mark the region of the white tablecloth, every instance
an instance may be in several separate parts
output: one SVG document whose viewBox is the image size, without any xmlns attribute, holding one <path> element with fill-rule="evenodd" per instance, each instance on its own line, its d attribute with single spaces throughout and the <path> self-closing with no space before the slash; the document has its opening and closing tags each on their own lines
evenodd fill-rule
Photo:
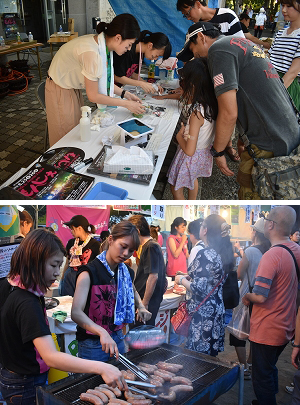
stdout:
<svg viewBox="0 0 300 405">
<path fill-rule="evenodd" d="M 161 117 L 157 117 L 153 115 L 146 115 L 141 119 L 144 123 L 154 127 L 153 133 L 163 135 L 158 150 L 154 152 L 158 157 L 157 163 L 149 185 L 142 185 L 108 178 L 94 175 L 95 179 L 94 185 L 99 182 L 105 182 L 128 191 L 128 199 L 145 200 L 154 199 L 152 192 L 155 185 L 171 140 L 179 117 L 178 101 L 169 99 L 161 100 L 157 100 L 147 96 L 144 102 L 163 106 L 167 108 L 165 114 Z M 85 151 L 85 158 L 95 158 L 103 146 L 101 140 L 104 135 L 113 135 L 118 128 L 115 123 L 132 118 L 132 113 L 128 110 L 122 107 L 107 110 L 115 116 L 114 124 L 105 128 L 101 128 L 100 132 L 96 131 L 92 131 L 92 139 L 88 142 L 82 142 L 80 138 L 80 130 L 79 125 L 74 128 L 55 144 L 51 148 L 56 148 L 70 146 L 81 148 Z M 16 179 L 29 168 L 21 170 L 4 183 L 2 187 L 6 186 Z M 90 175 L 85 167 L 78 172 Z"/>
</svg>

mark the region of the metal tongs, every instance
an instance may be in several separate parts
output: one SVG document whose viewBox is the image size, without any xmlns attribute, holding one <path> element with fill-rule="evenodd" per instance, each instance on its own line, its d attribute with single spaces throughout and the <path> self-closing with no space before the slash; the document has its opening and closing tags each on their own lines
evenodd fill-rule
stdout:
<svg viewBox="0 0 300 405">
<path fill-rule="evenodd" d="M 150 376 L 145 372 L 140 369 L 140 368 L 125 357 L 123 355 L 119 354 L 118 360 L 133 373 L 139 378 L 143 381 L 134 381 L 125 379 L 126 383 L 130 385 L 130 389 L 131 391 L 136 393 L 141 394 L 151 399 L 156 399 L 159 397 L 156 395 L 150 394 L 149 392 L 141 390 L 135 387 L 132 387 L 132 385 L 138 386 L 146 388 L 158 388 L 154 385 L 149 383 L 149 378 Z M 113 356 L 116 358 L 116 355 Z"/>
<path fill-rule="evenodd" d="M 122 355 L 120 353 L 118 359 L 119 360 L 121 364 L 122 364 L 126 367 L 139 378 L 143 381 L 148 381 L 149 379 L 149 375 L 145 372 L 141 370 L 138 366 L 133 363 L 128 359 Z M 116 358 L 116 355 L 113 356 Z M 155 388 L 155 386 L 152 387 Z"/>
</svg>

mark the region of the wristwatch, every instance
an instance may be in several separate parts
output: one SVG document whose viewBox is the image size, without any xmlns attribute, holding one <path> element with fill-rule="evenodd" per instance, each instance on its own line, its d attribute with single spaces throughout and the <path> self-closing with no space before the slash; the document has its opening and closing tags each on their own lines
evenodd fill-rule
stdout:
<svg viewBox="0 0 300 405">
<path fill-rule="evenodd" d="M 213 146 L 212 146 L 210 150 L 211 155 L 214 157 L 220 157 L 224 155 L 225 154 L 225 150 L 218 152 L 215 150 Z"/>
<path fill-rule="evenodd" d="M 122 98 L 120 99 L 123 99 L 125 95 L 126 90 L 123 90 L 120 97 Z"/>
</svg>

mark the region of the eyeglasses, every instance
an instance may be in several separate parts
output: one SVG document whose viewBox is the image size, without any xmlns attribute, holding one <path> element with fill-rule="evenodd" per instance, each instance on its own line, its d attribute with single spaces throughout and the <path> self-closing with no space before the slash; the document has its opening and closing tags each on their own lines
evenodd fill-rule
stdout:
<svg viewBox="0 0 300 405">
<path fill-rule="evenodd" d="M 264 214 L 260 214 L 260 218 L 261 216 L 264 220 L 275 223 L 276 225 L 277 223 L 277 222 L 266 217 L 265 216 Z"/>
<path fill-rule="evenodd" d="M 190 17 L 190 15 L 191 11 L 194 6 L 190 6 L 190 7 L 187 13 L 183 13 L 183 18 L 187 18 L 186 19 Z"/>
</svg>

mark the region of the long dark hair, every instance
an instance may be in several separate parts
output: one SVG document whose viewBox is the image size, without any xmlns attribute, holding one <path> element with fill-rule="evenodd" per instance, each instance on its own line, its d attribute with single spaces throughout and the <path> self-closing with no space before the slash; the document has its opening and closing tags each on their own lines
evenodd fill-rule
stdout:
<svg viewBox="0 0 300 405">
<path fill-rule="evenodd" d="M 214 249 L 221 257 L 225 273 L 227 273 L 234 268 L 234 259 L 233 250 L 229 235 L 226 235 L 226 228 L 228 229 L 229 226 L 224 219 L 224 218 L 219 215 L 215 214 L 210 214 L 204 221 L 202 226 L 208 229 L 206 234 L 207 242 L 209 247 Z"/>
<path fill-rule="evenodd" d="M 26 289 L 33 288 L 35 291 L 38 286 L 43 292 L 47 292 L 47 286 L 44 275 L 45 271 L 45 261 L 58 252 L 62 252 L 65 257 L 66 251 L 60 239 L 55 235 L 53 233 L 43 229 L 37 229 L 30 232 L 22 241 L 20 245 L 13 254 L 11 260 L 11 268 L 8 277 L 10 278 L 14 278 L 19 275 L 20 277 L 20 281 Z"/>
<path fill-rule="evenodd" d="M 171 225 L 171 229 L 170 233 L 173 235 L 177 235 L 177 232 L 176 227 L 177 227 L 181 224 L 187 225 L 187 223 L 185 219 L 181 217 L 177 217 L 177 219 L 176 217 Z"/>
<path fill-rule="evenodd" d="M 118 34 L 120 34 L 123 40 L 129 39 L 138 38 L 140 34 L 140 28 L 138 23 L 136 19 L 133 15 L 125 13 L 126 14 L 121 14 L 116 16 L 110 23 L 102 22 L 99 23 L 96 28 L 97 33 L 99 34 L 103 31 L 107 36 L 112 37 Z"/>
<path fill-rule="evenodd" d="M 202 105 L 204 109 L 204 118 L 209 121 L 216 120 L 218 112 L 218 106 L 216 96 L 215 96 L 213 84 L 210 76 L 206 60 L 203 58 L 196 58 L 184 64 L 186 65 L 180 70 L 180 85 L 183 89 L 183 93 L 181 99 L 183 102 L 186 115 L 190 116 L 193 111 L 197 113 L 197 106 Z"/>
<path fill-rule="evenodd" d="M 164 49 L 163 60 L 167 59 L 171 56 L 172 47 L 168 37 L 163 33 L 161 32 L 152 33 L 152 32 L 147 30 L 143 30 L 141 33 L 139 38 L 137 42 L 142 42 L 146 44 L 150 42 L 153 44 L 153 48 L 156 49 L 161 50 L 159 49 Z"/>
</svg>

